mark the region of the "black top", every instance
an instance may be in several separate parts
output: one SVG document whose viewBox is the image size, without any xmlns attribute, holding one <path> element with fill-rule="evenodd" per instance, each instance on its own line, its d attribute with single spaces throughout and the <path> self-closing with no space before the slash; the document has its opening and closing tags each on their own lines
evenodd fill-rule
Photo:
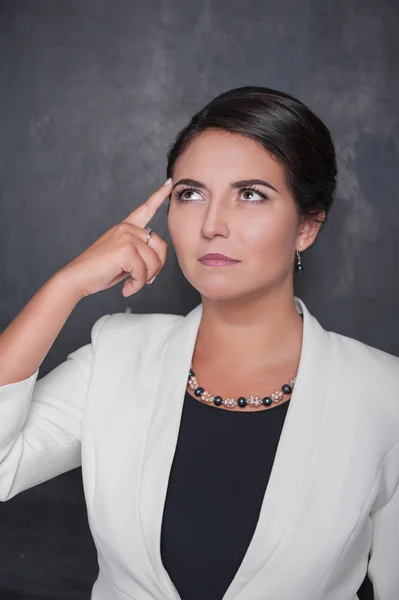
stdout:
<svg viewBox="0 0 399 600">
<path fill-rule="evenodd" d="M 209 406 L 194 398 L 186 391 L 175 454 L 173 460 L 164 507 L 161 536 L 161 549 L 162 561 L 182 600 L 221 600 L 241 563 L 253 535 L 273 463 L 277 446 L 290 401 L 285 402 L 268 410 L 247 412 L 243 409 L 228 410 Z"/>
</svg>

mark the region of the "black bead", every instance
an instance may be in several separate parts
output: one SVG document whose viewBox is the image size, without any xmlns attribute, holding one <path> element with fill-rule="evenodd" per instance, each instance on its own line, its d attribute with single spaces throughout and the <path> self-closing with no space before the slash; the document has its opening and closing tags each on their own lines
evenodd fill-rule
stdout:
<svg viewBox="0 0 399 600">
<path fill-rule="evenodd" d="M 195 376 L 195 372 L 191 369 L 190 368 L 189 374 L 189 378 L 193 377 Z"/>
<path fill-rule="evenodd" d="M 262 399 L 262 403 L 266 406 L 268 406 L 272 404 L 272 399 L 270 397 L 266 397 Z"/>
<path fill-rule="evenodd" d="M 296 267 L 296 271 L 300 274 L 302 273 L 304 268 L 303 269 L 303 265 L 299 264 L 301 265 L 297 265 Z"/>
<path fill-rule="evenodd" d="M 215 396 L 213 401 L 215 405 L 219 406 L 221 405 L 223 400 L 221 396 Z"/>
<path fill-rule="evenodd" d="M 238 406 L 243 407 L 245 407 L 247 403 L 247 401 L 245 397 L 239 397 L 237 400 L 237 402 Z"/>
<path fill-rule="evenodd" d="M 194 392 L 195 395 L 197 396 L 201 396 L 205 390 L 201 387 L 197 387 Z"/>
<path fill-rule="evenodd" d="M 292 391 L 292 389 L 290 385 L 286 384 L 282 386 L 282 390 L 284 393 L 285 394 L 290 394 Z"/>
</svg>

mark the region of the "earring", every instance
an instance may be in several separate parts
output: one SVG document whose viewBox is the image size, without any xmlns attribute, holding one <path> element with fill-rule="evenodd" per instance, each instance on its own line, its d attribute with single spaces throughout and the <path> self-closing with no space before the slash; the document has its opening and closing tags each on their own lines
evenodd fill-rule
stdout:
<svg viewBox="0 0 399 600">
<path fill-rule="evenodd" d="M 296 254 L 295 269 L 299 275 L 300 274 L 302 273 L 304 268 L 302 262 L 302 256 L 300 251 L 296 251 Z"/>
</svg>

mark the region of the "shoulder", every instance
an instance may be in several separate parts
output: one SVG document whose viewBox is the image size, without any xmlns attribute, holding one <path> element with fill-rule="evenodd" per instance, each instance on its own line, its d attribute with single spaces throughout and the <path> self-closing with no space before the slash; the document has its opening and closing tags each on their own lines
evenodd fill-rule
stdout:
<svg viewBox="0 0 399 600">
<path fill-rule="evenodd" d="M 98 345 L 99 342 L 106 343 L 111 341 L 123 343 L 124 340 L 129 341 L 141 342 L 155 337 L 157 341 L 161 341 L 169 335 L 177 324 L 185 317 L 170 313 L 149 313 L 145 314 L 135 313 L 125 313 L 117 312 L 103 315 L 95 321 L 92 327 L 91 336 L 93 344 Z"/>
<path fill-rule="evenodd" d="M 351 413 L 356 415 L 356 421 L 368 435 L 368 443 L 382 443 L 387 451 L 393 446 L 399 442 L 399 357 L 350 337 L 333 332 L 329 332 L 332 348 L 330 375 L 330 383 L 333 397 L 338 404 L 345 405 L 344 414 Z"/>
<path fill-rule="evenodd" d="M 356 374 L 362 374 L 362 379 L 385 380 L 393 380 L 399 383 L 399 357 L 353 338 L 335 332 L 329 331 L 330 338 L 333 345 L 334 359 L 343 365 L 344 364 Z"/>
</svg>

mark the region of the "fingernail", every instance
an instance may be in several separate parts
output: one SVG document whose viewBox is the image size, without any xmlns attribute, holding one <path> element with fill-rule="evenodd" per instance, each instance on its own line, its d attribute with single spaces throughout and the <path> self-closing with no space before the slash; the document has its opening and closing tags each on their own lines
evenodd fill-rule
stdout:
<svg viewBox="0 0 399 600">
<path fill-rule="evenodd" d="M 164 184 L 165 186 L 170 184 L 172 182 L 172 178 L 168 178 Z"/>
<path fill-rule="evenodd" d="M 156 277 L 155 275 L 150 281 L 146 282 L 148 284 L 152 284 Z"/>
</svg>

